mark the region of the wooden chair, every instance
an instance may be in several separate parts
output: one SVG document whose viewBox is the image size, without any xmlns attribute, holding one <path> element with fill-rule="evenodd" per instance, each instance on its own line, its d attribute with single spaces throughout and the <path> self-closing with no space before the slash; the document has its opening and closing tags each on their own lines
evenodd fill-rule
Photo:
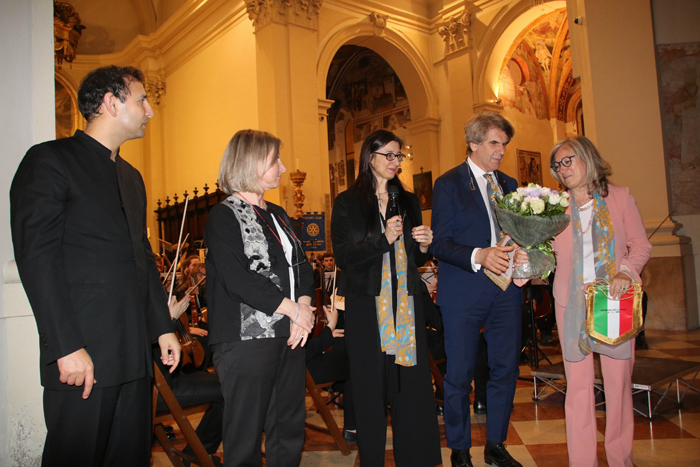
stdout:
<svg viewBox="0 0 700 467">
<path fill-rule="evenodd" d="M 152 397 L 152 410 L 153 430 L 155 435 L 174 467 L 184 467 L 181 458 L 203 467 L 215 467 L 212 460 L 199 439 L 187 416 L 209 410 L 211 403 L 197 405 L 183 409 L 177 401 L 158 366 L 154 362 L 153 366 L 154 376 L 154 383 Z M 173 419 L 179 427 L 187 442 L 195 453 L 196 458 L 175 449 L 164 430 L 162 423 Z M 161 412 L 156 412 L 157 401 L 159 392 L 169 410 Z"/>
<path fill-rule="evenodd" d="M 320 385 L 316 385 L 308 369 L 306 369 L 306 388 L 312 399 L 318 411 L 326 424 L 326 428 L 306 422 L 305 423 L 308 428 L 331 435 L 342 454 L 346 456 L 352 453 L 350 449 L 328 408 L 320 393 L 321 390 L 329 386 L 334 383 L 328 383 Z"/>
<path fill-rule="evenodd" d="M 444 395 L 443 377 L 438 367 L 438 365 L 446 362 L 446 358 L 435 360 L 432 355 L 432 352 L 429 351 L 429 361 L 431 373 L 436 384 L 442 394 Z M 444 406 L 444 400 L 435 399 L 436 405 Z"/>
</svg>

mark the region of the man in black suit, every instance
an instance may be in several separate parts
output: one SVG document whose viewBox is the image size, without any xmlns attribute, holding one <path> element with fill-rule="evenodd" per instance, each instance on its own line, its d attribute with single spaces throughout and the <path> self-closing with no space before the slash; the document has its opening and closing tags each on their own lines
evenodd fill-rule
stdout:
<svg viewBox="0 0 700 467">
<path fill-rule="evenodd" d="M 151 342 L 159 342 L 163 363 L 174 369 L 179 362 L 180 350 L 169 315 L 166 298 L 146 233 L 146 193 L 140 173 L 119 156 L 119 146 L 127 140 L 143 137 L 152 112 L 143 85 L 143 74 L 135 68 L 110 66 L 91 71 L 83 80 L 78 95 L 79 109 L 88 122 L 85 132 L 77 130 L 73 137 L 32 146 L 19 166 L 10 190 L 12 235 L 17 266 L 36 319 L 40 339 L 41 365 L 45 419 L 48 431 L 41 465 L 108 466 L 117 465 L 148 466 L 150 457 L 150 394 L 152 370 Z"/>
</svg>

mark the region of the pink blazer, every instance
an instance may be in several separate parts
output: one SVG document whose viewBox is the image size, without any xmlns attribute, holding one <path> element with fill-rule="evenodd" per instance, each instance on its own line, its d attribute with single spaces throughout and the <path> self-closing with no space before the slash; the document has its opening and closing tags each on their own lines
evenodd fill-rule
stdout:
<svg viewBox="0 0 700 467">
<path fill-rule="evenodd" d="M 640 276 L 642 269 L 650 257 L 652 247 L 646 236 L 646 231 L 634 199 L 629 192 L 629 188 L 609 185 L 608 190 L 609 194 L 605 199 L 610 213 L 614 229 L 615 253 L 618 272 L 622 265 L 626 265 L 634 276 L 635 281 L 641 281 Z M 565 307 L 568 302 L 573 259 L 572 223 L 553 240 L 553 247 L 557 261 L 556 274 L 553 286 L 553 293 L 557 306 Z M 565 212 L 571 216 L 571 207 Z"/>
</svg>

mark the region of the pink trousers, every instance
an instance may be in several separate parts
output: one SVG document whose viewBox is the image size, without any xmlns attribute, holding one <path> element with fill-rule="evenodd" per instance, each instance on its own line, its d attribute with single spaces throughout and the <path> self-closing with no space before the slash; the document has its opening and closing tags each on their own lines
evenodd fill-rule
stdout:
<svg viewBox="0 0 700 467">
<path fill-rule="evenodd" d="M 570 465 L 576 467 L 597 467 L 597 428 L 594 389 L 594 355 L 589 353 L 581 362 L 570 362 L 564 360 L 567 388 L 565 407 L 567 443 Z M 600 355 L 606 404 L 605 450 L 609 467 L 633 467 L 632 448 L 634 433 L 634 419 L 631 383 L 631 377 L 634 364 L 634 338 L 629 343 L 631 347 L 631 359 L 619 360 Z M 563 330 L 563 310 L 557 310 L 558 329 Z"/>
</svg>

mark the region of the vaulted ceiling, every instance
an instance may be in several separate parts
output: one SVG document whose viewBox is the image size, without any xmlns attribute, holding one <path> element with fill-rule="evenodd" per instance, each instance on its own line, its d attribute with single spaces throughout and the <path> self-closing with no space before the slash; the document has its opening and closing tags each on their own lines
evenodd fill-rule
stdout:
<svg viewBox="0 0 700 467">
<path fill-rule="evenodd" d="M 80 15 L 82 23 L 86 28 L 83 32 L 79 43 L 78 54 L 98 54 L 118 52 L 122 50 L 138 35 L 147 35 L 152 33 L 170 17 L 178 9 L 189 0 L 67 0 Z"/>
</svg>

